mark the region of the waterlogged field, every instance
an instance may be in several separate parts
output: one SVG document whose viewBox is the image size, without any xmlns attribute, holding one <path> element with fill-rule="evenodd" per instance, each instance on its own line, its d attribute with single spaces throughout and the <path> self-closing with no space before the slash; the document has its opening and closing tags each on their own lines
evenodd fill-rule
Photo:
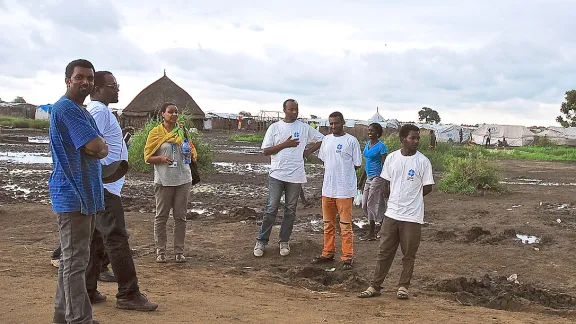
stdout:
<svg viewBox="0 0 576 324">
<path fill-rule="evenodd" d="M 116 284 L 100 283 L 99 288 L 108 298 L 107 302 L 94 308 L 95 317 L 102 322 L 147 323 L 190 322 L 254 323 L 378 322 L 387 321 L 466 323 L 489 322 L 515 323 L 519 322 L 568 323 L 576 320 L 576 261 L 572 246 L 576 237 L 576 164 L 572 162 L 519 160 L 487 154 L 507 191 L 499 193 L 485 192 L 481 195 L 446 194 L 435 189 L 426 199 L 425 221 L 411 288 L 412 299 L 400 302 L 395 299 L 395 290 L 401 267 L 401 260 L 396 260 L 384 285 L 383 296 L 368 300 L 357 299 L 354 295 L 367 287 L 373 274 L 378 242 L 357 239 L 366 231 L 366 220 L 360 208 L 354 207 L 355 261 L 353 271 L 342 271 L 340 262 L 319 266 L 310 264 L 310 260 L 321 252 L 323 240 L 322 229 L 321 189 L 323 168 L 321 164 L 306 164 L 309 181 L 303 187 L 310 206 L 299 204 L 289 257 L 280 257 L 276 242 L 283 211 L 281 206 L 264 258 L 254 259 L 252 250 L 267 199 L 267 158 L 258 153 L 259 143 L 231 141 L 228 134 L 214 132 L 203 134 L 214 149 L 214 172 L 202 175 L 202 182 L 193 188 L 188 208 L 187 263 L 182 265 L 170 262 L 162 266 L 154 262 L 153 225 L 154 221 L 153 174 L 129 172 L 122 197 L 141 288 L 151 299 L 160 303 L 159 311 L 152 314 L 122 312 L 114 308 Z M 50 210 L 47 185 L 51 164 L 40 158 L 47 157 L 48 144 L 37 143 L 16 146 L 0 143 L 0 156 L 23 152 L 31 156 L 30 161 L 0 159 L 0 287 L 6 300 L 16 300 L 27 307 L 14 307 L 8 302 L 0 305 L 0 323 L 34 322 L 46 322 L 51 316 L 56 270 L 49 265 L 49 257 L 58 240 L 54 213 Z M 441 160 L 450 152 L 467 159 L 470 147 L 439 147 L 432 159 Z M 438 172 L 435 179 L 438 183 L 444 173 Z"/>
</svg>

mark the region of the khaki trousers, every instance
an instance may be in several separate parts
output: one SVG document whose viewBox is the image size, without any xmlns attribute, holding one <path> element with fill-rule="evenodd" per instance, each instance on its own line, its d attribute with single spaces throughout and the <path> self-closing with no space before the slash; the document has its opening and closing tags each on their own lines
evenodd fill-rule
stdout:
<svg viewBox="0 0 576 324">
<path fill-rule="evenodd" d="M 397 286 L 408 288 L 412 277 L 414 266 L 415 258 L 421 239 L 421 224 L 410 222 L 398 221 L 388 217 L 384 217 L 383 223 L 380 232 L 380 239 L 379 252 L 377 258 L 375 275 L 371 286 L 376 289 L 379 290 L 389 271 L 397 250 L 399 244 L 403 255 L 402 262 L 403 269 Z"/>
<path fill-rule="evenodd" d="M 342 238 L 342 251 L 341 260 L 351 260 L 353 257 L 353 241 L 352 218 L 352 214 L 353 198 L 331 198 L 323 196 L 322 199 L 322 207 L 324 226 L 324 248 L 321 256 L 328 257 L 334 256 L 335 252 L 335 245 L 336 219 L 338 213 L 340 217 L 340 226 Z"/>
<path fill-rule="evenodd" d="M 186 219 L 188 198 L 190 193 L 191 182 L 178 186 L 163 186 L 155 183 L 154 190 L 156 205 L 156 213 L 154 225 L 154 231 L 156 250 L 157 255 L 166 253 L 167 235 L 166 226 L 170 211 L 172 208 L 174 223 L 174 254 L 184 254 L 184 246 L 187 220 Z"/>
</svg>

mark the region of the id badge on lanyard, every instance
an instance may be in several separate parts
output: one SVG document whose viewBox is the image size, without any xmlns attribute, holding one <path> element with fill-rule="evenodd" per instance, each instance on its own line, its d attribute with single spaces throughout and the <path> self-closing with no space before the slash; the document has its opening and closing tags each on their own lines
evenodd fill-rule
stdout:
<svg viewBox="0 0 576 324">
<path fill-rule="evenodd" d="M 174 143 L 171 144 L 172 148 L 172 163 L 167 166 L 171 168 L 176 168 L 178 164 L 177 165 L 177 160 L 175 158 L 176 154 L 176 150 L 175 145 Z"/>
</svg>

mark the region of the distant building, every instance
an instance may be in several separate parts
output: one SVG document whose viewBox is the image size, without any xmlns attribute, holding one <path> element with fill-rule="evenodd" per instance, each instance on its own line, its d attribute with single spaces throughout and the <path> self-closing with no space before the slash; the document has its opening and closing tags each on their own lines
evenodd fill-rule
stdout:
<svg viewBox="0 0 576 324">
<path fill-rule="evenodd" d="M 186 113 L 191 118 L 195 128 L 202 130 L 205 118 L 205 114 L 195 101 L 188 93 L 164 74 L 162 77 L 148 86 L 139 93 L 125 109 L 123 109 L 120 115 L 121 122 L 123 127 L 130 126 L 137 128 L 142 128 L 149 120 L 158 116 L 159 109 L 164 103 L 169 102 L 176 104 L 179 109 L 180 113 Z"/>
<path fill-rule="evenodd" d="M 17 117 L 22 118 L 35 119 L 35 112 L 36 106 L 32 104 L 26 103 L 16 103 L 0 102 L 0 115 L 6 116 Z"/>
</svg>

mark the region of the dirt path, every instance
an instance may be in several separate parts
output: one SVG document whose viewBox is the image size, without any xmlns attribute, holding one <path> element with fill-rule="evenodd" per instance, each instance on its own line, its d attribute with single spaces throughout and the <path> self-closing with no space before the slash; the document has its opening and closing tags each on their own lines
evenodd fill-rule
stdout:
<svg viewBox="0 0 576 324">
<path fill-rule="evenodd" d="M 189 207 L 189 228 L 186 245 L 189 262 L 184 265 L 154 263 L 152 175 L 129 173 L 123 197 L 127 212 L 127 222 L 142 289 L 161 305 L 158 312 L 147 314 L 120 311 L 113 308 L 115 288 L 113 284 L 102 283 L 100 289 L 110 298 L 106 304 L 95 307 L 95 316 L 103 323 L 236 323 L 270 323 L 374 322 L 519 323 L 567 323 L 576 321 L 576 256 L 573 252 L 573 243 L 576 239 L 576 168 L 574 163 L 503 161 L 498 164 L 511 189 L 509 194 L 473 197 L 435 193 L 426 198 L 426 225 L 423 229 L 423 241 L 417 257 L 411 300 L 402 302 L 394 299 L 394 288 L 400 272 L 400 261 L 396 260 L 385 283 L 385 296 L 368 300 L 356 299 L 355 294 L 365 288 L 371 277 L 378 243 L 355 240 L 355 270 L 342 272 L 338 263 L 321 267 L 309 265 L 311 258 L 320 252 L 322 244 L 320 197 L 322 166 L 307 165 L 309 180 L 304 189 L 313 206 L 306 208 L 299 206 L 290 256 L 282 259 L 275 244 L 270 244 L 262 259 L 252 257 L 252 249 L 266 197 L 266 157 L 252 153 L 259 150 L 255 144 L 230 142 L 226 133 L 206 134 L 215 146 L 218 173 L 204 176 L 202 183 L 194 188 Z M 46 323 L 51 317 L 56 271 L 48 263 L 51 250 L 57 245 L 58 235 L 48 200 L 46 183 L 51 165 L 0 162 L 0 263 L 0 287 L 2 291 L 0 307 L 0 323 Z M 0 145 L 2 152 L 35 152 L 40 154 L 47 149 L 47 145 Z M 516 234 L 532 235 L 539 239 L 539 243 L 523 244 Z M 354 217 L 358 225 L 362 225 L 362 211 L 355 207 Z M 518 284 L 505 280 L 512 274 L 517 274 Z M 364 231 L 356 226 L 356 238 Z M 274 228 L 272 239 L 278 234 Z"/>
</svg>

